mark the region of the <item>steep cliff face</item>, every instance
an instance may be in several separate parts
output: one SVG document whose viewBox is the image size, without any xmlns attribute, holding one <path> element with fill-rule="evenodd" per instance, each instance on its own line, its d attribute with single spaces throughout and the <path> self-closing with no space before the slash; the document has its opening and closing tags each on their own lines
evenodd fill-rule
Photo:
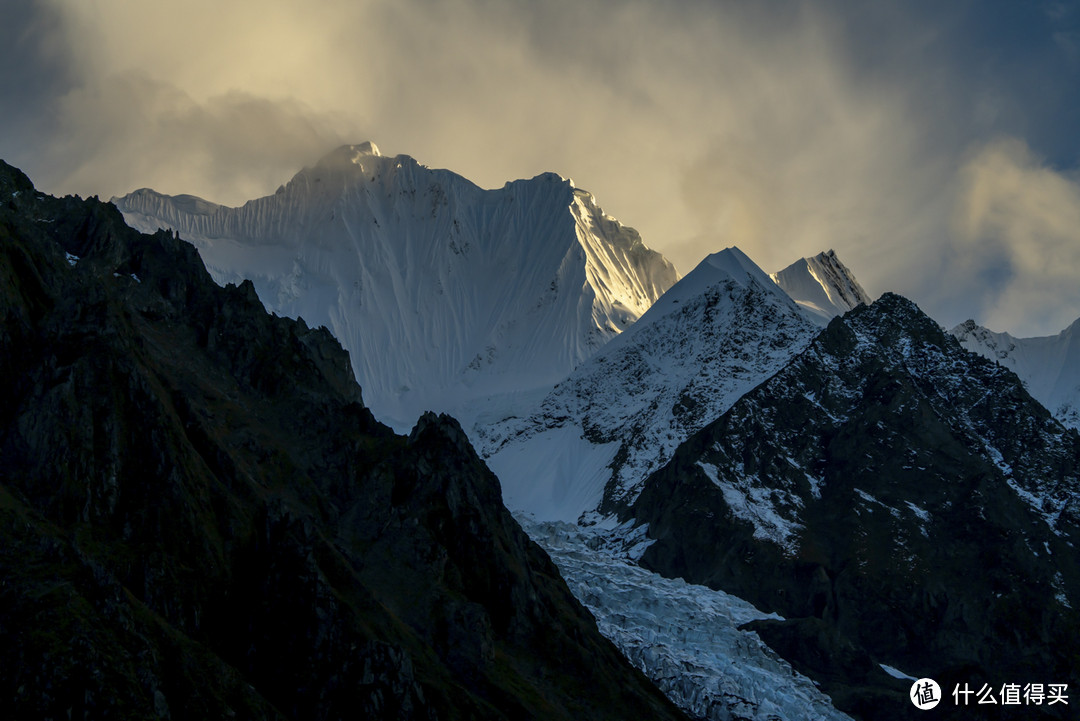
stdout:
<svg viewBox="0 0 1080 721">
<path fill-rule="evenodd" d="M 907 718 L 912 709 L 904 696 L 911 682 L 896 681 L 878 666 L 883 663 L 914 677 L 935 677 L 948 692 L 957 683 L 1001 685 L 1077 678 L 1080 662 L 1072 645 L 1061 641 L 1080 632 L 1075 606 L 1080 595 L 1080 439 L 1031 398 L 1013 373 L 965 350 L 907 300 L 890 294 L 834 320 L 805 351 L 677 449 L 670 463 L 650 477 L 628 516 L 647 526 L 651 543 L 640 558 L 644 567 L 728 591 L 785 618 L 750 623 L 770 645 L 821 684 L 840 709 L 866 719 Z M 1068 708 L 994 709 L 1000 717 L 1068 717 Z M 971 709 L 943 704 L 936 712 L 963 716 Z"/>
<path fill-rule="evenodd" d="M 676 718 L 679 713 L 600 636 L 591 617 L 573 599 L 554 566 L 501 506 L 499 483 L 480 461 L 453 420 L 427 414 L 405 438 L 377 423 L 363 404 L 347 355 L 325 330 L 266 314 L 250 283 L 222 288 L 212 282 L 193 247 L 164 232 L 145 237 L 126 227 L 115 208 L 93 200 L 46 198 L 23 175 L 5 164 L 0 171 L 0 415 L 0 693 L 13 717 L 128 718 Z"/>
</svg>

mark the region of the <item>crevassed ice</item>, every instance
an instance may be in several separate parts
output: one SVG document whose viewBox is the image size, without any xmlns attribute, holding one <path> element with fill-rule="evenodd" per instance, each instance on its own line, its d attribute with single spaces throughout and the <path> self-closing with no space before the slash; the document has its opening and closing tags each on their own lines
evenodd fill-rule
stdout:
<svg viewBox="0 0 1080 721">
<path fill-rule="evenodd" d="M 600 630 L 675 703 L 692 715 L 708 719 L 798 720 L 807 719 L 839 720 L 850 718 L 833 707 L 828 697 L 764 644 L 755 632 L 739 631 L 738 626 L 756 619 L 779 617 L 763 613 L 750 604 L 729 594 L 657 575 L 631 563 L 627 556 L 639 550 L 642 535 L 621 527 L 612 533 L 561 522 L 537 522 L 519 513 L 518 520 L 533 539 L 543 546 L 558 566 L 575 597 L 595 615 Z M 623 532 L 624 545 L 611 541 Z"/>
</svg>

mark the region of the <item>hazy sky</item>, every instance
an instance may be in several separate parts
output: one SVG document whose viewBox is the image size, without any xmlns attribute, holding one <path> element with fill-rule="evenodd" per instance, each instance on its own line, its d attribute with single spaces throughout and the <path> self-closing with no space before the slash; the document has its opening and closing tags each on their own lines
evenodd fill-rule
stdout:
<svg viewBox="0 0 1080 721">
<path fill-rule="evenodd" d="M 550 170 L 571 178 L 686 273 L 707 253 L 736 244 L 769 272 L 803 256 L 833 247 L 871 293 L 901 291 L 949 327 L 971 316 L 992 328 L 1024 335 L 1053 334 L 1080 316 L 1080 11 L 1078 3 L 1001 1 L 793 2 L 698 0 L 392 0 L 273 0 L 245 1 L 4 0 L 0 28 L 0 157 L 24 169 L 44 192 L 110 196 L 146 186 L 232 204 L 266 194 L 340 143 L 374 140 L 385 154 L 405 153 L 430 166 L 449 168 L 488 188 Z"/>
</svg>

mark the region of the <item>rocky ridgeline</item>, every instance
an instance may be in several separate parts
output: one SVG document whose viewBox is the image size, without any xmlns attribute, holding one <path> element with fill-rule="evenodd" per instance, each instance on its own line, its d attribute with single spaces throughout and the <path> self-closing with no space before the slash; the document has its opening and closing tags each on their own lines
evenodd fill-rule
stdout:
<svg viewBox="0 0 1080 721">
<path fill-rule="evenodd" d="M 17 169 L 0 167 L 0 411 L 0 698 L 12 718 L 383 718 L 388 719 L 677 718 L 679 713 L 601 637 L 592 618 L 572 597 L 557 570 L 501 506 L 499 483 L 476 456 L 457 424 L 447 417 L 423 416 L 409 437 L 397 436 L 375 421 L 363 404 L 346 354 L 325 330 L 266 314 L 250 283 L 222 288 L 212 282 L 193 247 L 164 232 L 145 237 L 126 227 L 115 208 L 92 199 L 43 197 Z"/>
<path fill-rule="evenodd" d="M 912 682 L 894 679 L 879 666 L 884 663 L 911 676 L 935 678 L 948 693 L 956 684 L 1072 683 L 1080 676 L 1074 640 L 1080 636 L 1080 556 L 1080 439 L 1031 398 L 1013 373 L 965 350 L 909 301 L 891 294 L 834 320 L 803 353 L 682 445 L 666 466 L 651 476 L 627 517 L 647 525 L 651 543 L 640 558 L 644 567 L 732 593 L 784 618 L 749 623 L 775 649 L 822 686 L 840 709 L 862 719 L 908 718 L 916 711 L 905 698 Z M 1068 718 L 1073 707 L 979 707 L 979 718 Z M 967 717 L 950 700 L 935 710 L 939 717 Z"/>
</svg>

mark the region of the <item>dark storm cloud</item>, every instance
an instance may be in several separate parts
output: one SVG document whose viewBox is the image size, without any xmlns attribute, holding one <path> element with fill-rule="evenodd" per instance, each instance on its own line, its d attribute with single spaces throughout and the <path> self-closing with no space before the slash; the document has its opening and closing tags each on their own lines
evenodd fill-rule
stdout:
<svg viewBox="0 0 1080 721">
<path fill-rule="evenodd" d="M 272 100 L 236 90 L 198 102 L 174 86 L 137 76 L 114 77 L 102 87 L 72 91 L 56 103 L 62 125 L 75 131 L 57 139 L 44 150 L 45 167 L 63 174 L 54 180 L 75 192 L 101 194 L 104 198 L 129 192 L 135 179 L 144 186 L 168 193 L 182 193 L 194 187 L 220 202 L 237 204 L 263 194 L 344 140 L 332 130 L 333 120 L 292 99 Z"/>
<path fill-rule="evenodd" d="M 41 135 L 42 126 L 51 127 L 51 102 L 70 88 L 73 82 L 72 71 L 75 61 L 64 44 L 60 14 L 51 5 L 33 0 L 6 0 L 3 11 L 3 20 L 0 24 L 0 108 L 3 114 L 0 148 L 11 162 L 28 157 L 36 150 L 34 138 Z"/>
</svg>

